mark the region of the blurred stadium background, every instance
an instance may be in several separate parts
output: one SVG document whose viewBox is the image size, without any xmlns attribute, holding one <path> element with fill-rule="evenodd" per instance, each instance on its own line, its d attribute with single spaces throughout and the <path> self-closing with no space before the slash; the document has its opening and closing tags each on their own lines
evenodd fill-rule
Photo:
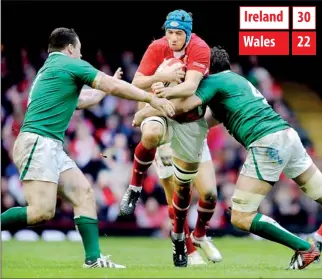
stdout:
<svg viewBox="0 0 322 279">
<path fill-rule="evenodd" d="M 231 56 L 233 70 L 246 77 L 261 91 L 275 110 L 297 130 L 305 146 L 318 165 L 322 170 L 322 112 L 321 61 L 319 57 L 238 57 L 238 2 L 189 2 L 185 3 L 167 2 L 163 3 L 139 2 L 34 2 L 2 2 L 1 81 L 1 119 L 2 131 L 1 154 L 1 212 L 13 206 L 23 206 L 25 202 L 17 170 L 12 161 L 12 147 L 24 117 L 29 89 L 37 71 L 47 57 L 46 46 L 50 32 L 57 27 L 73 27 L 80 36 L 83 58 L 104 72 L 111 74 L 122 65 L 125 80 L 131 81 L 140 60 L 149 43 L 163 34 L 161 27 L 168 12 L 180 8 L 193 12 L 194 31 L 212 46 L 216 44 L 226 47 Z M 169 224 L 165 197 L 153 167 L 150 168 L 142 198 L 133 218 L 125 219 L 118 218 L 119 202 L 130 180 L 134 148 L 140 140 L 140 131 L 131 127 L 133 115 L 136 111 L 136 103 L 107 96 L 101 104 L 89 110 L 75 112 L 66 135 L 65 149 L 86 175 L 95 190 L 102 235 L 146 235 L 164 238 L 168 236 Z M 243 148 L 229 136 L 221 125 L 209 131 L 208 141 L 216 168 L 219 197 L 216 212 L 210 223 L 210 235 L 244 235 L 231 226 L 227 210 L 238 173 L 245 156 Z M 280 181 L 261 205 L 260 211 L 275 218 L 281 225 L 298 234 L 312 233 L 322 222 L 322 208 L 307 199 L 290 180 L 282 176 Z M 68 204 L 58 199 L 56 218 L 43 226 L 33 228 L 39 233 L 45 229 L 56 229 L 65 232 L 74 229 L 72 207 Z M 194 226 L 197 215 L 196 207 L 192 206 L 189 213 L 189 225 Z M 109 158 L 101 159 L 100 153 L 106 154 Z M 318 39 L 318 53 L 321 45 Z M 193 205 L 198 197 L 194 195 Z"/>
</svg>

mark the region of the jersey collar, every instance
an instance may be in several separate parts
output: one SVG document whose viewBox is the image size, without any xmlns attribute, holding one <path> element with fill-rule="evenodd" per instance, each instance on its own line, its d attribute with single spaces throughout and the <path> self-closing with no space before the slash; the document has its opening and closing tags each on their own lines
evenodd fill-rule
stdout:
<svg viewBox="0 0 322 279">
<path fill-rule="evenodd" d="M 50 56 L 56 54 L 65 55 L 65 56 L 67 55 L 61 52 L 53 52 L 48 55 Z"/>
</svg>

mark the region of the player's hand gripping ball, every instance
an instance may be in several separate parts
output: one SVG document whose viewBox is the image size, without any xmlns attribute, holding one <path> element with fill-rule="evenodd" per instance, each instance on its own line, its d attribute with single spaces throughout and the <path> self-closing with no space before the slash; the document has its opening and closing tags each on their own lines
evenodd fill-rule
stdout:
<svg viewBox="0 0 322 279">
<path fill-rule="evenodd" d="M 163 81 L 166 87 L 170 86 L 171 87 L 176 85 L 180 83 L 184 80 L 185 74 L 185 64 L 180 59 L 174 58 L 169 58 L 171 59 L 165 60 L 159 66 L 156 71 L 156 72 L 161 74 L 161 81 Z"/>
</svg>

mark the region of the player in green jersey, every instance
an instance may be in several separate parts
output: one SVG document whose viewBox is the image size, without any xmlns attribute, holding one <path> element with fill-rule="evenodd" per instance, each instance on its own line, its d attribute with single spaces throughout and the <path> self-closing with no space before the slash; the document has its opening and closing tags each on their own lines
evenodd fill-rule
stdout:
<svg viewBox="0 0 322 279">
<path fill-rule="evenodd" d="M 231 221 L 238 228 L 255 234 L 293 249 L 295 253 L 291 260 L 289 269 L 302 269 L 320 257 L 320 252 L 315 246 L 287 231 L 271 218 L 257 212 L 259 205 L 271 189 L 275 182 L 279 180 L 280 175 L 283 171 L 286 176 L 294 180 L 308 197 L 322 204 L 322 175 L 310 158 L 303 146 L 296 131 L 273 110 L 262 95 L 249 81 L 237 74 L 230 71 L 229 57 L 225 50 L 216 47 L 212 49 L 211 68 L 211 75 L 202 81 L 195 94 L 176 105 L 176 113 L 180 114 L 191 110 L 197 107 L 208 105 L 216 119 L 223 124 L 233 137 L 247 149 L 248 155 L 240 173 L 232 200 L 232 210 Z M 143 118 L 157 114 L 146 107 L 145 112 L 139 111 L 134 120 L 134 124 L 138 125 Z M 163 84 L 158 83 L 152 86 L 157 95 Z"/>
<path fill-rule="evenodd" d="M 84 268 L 123 268 L 125 267 L 114 263 L 100 253 L 98 223 L 96 209 L 96 203 L 92 188 L 82 172 L 63 150 L 64 135 L 76 107 L 85 108 L 97 103 L 108 94 L 127 99 L 146 102 L 169 116 L 174 114 L 173 105 L 166 99 L 159 101 L 158 98 L 126 82 L 114 77 L 109 76 L 97 70 L 88 63 L 81 59 L 81 44 L 78 36 L 72 29 L 64 28 L 57 28 L 50 35 L 48 48 L 49 56 L 37 74 L 29 94 L 29 102 L 22 127 L 14 145 L 13 154 L 13 160 L 19 171 L 28 207 L 14 207 L 1 214 L 1 230 L 22 228 L 31 225 L 35 225 L 54 218 L 55 213 L 57 193 L 62 197 L 71 202 L 74 208 L 75 224 L 82 238 L 85 254 Z M 84 84 L 96 89 L 81 90 Z"/>
</svg>

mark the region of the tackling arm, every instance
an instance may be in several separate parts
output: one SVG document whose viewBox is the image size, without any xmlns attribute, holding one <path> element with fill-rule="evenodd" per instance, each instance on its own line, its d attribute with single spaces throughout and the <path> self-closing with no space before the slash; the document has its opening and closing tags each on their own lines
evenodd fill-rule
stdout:
<svg viewBox="0 0 322 279">
<path fill-rule="evenodd" d="M 78 101 L 77 109 L 85 109 L 93 106 L 99 103 L 106 95 L 106 93 L 102 91 L 94 89 L 82 89 Z"/>
<path fill-rule="evenodd" d="M 153 83 L 155 83 L 159 81 L 166 81 L 161 73 L 156 72 L 155 74 L 148 76 L 141 74 L 143 73 L 137 72 L 134 77 L 133 81 L 132 82 L 133 85 L 139 88 L 146 90 L 150 89 Z"/>
<path fill-rule="evenodd" d="M 203 75 L 201 72 L 193 70 L 188 70 L 186 74 L 184 82 L 173 87 L 169 88 L 171 90 L 169 96 L 167 96 L 167 99 L 183 98 L 188 97 L 193 95 L 197 89 L 200 82 L 203 77 Z"/>
<path fill-rule="evenodd" d="M 206 111 L 205 116 L 204 116 L 208 124 L 208 127 L 211 128 L 221 123 L 221 122 L 214 118 L 211 111 L 209 107 L 207 107 Z"/>
<path fill-rule="evenodd" d="M 105 95 L 111 95 L 119 97 L 125 99 L 138 101 L 150 103 L 152 99 L 152 95 L 128 83 L 124 81 L 105 74 L 103 72 L 99 72 L 96 77 L 92 85 L 92 87 L 105 92 Z"/>
<path fill-rule="evenodd" d="M 195 95 L 193 95 L 185 99 L 180 100 L 180 102 L 176 102 L 172 101 L 172 103 L 175 103 L 175 114 L 177 115 L 185 113 L 201 105 L 202 103 L 201 99 Z M 162 116 L 161 112 L 155 109 L 150 106 L 146 106 L 146 107 L 142 109 L 136 113 L 133 121 L 133 125 L 135 126 L 139 126 L 144 119 L 148 117 L 155 116 Z"/>
<path fill-rule="evenodd" d="M 153 107 L 159 110 L 166 115 L 170 117 L 174 114 L 174 109 L 171 103 L 164 99 L 160 102 L 157 97 L 124 81 L 105 74 L 103 72 L 99 72 L 96 76 L 91 86 L 99 90 L 103 91 L 107 94 L 109 94 L 125 99 L 149 103 Z"/>
<path fill-rule="evenodd" d="M 137 87 L 147 91 L 151 88 L 152 84 L 156 82 L 158 77 L 157 78 L 156 74 L 150 76 L 146 76 L 139 72 L 136 72 L 136 73 L 133 79 L 132 84 Z M 145 103 L 139 102 L 138 104 L 138 108 L 139 110 L 145 107 Z"/>
</svg>

